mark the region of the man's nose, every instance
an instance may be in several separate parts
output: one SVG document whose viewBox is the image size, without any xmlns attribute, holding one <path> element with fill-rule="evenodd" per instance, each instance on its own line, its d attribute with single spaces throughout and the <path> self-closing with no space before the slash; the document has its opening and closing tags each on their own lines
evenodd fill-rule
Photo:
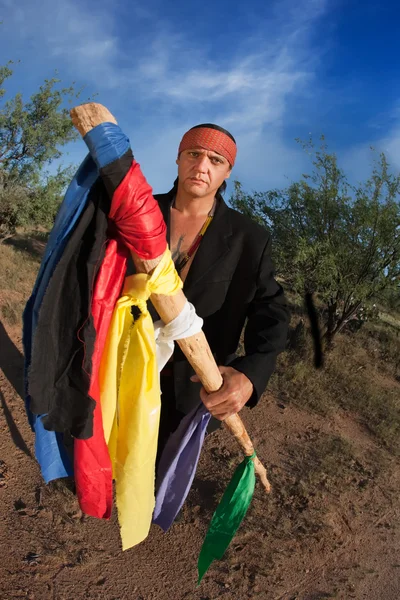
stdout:
<svg viewBox="0 0 400 600">
<path fill-rule="evenodd" d="M 206 173 L 208 169 L 208 157 L 205 155 L 201 155 L 196 163 L 196 167 L 198 171 L 202 173 Z"/>
</svg>

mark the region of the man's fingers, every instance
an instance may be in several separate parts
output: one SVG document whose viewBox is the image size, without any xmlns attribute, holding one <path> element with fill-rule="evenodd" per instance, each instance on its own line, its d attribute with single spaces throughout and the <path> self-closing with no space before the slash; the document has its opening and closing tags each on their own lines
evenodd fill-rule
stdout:
<svg viewBox="0 0 400 600">
<path fill-rule="evenodd" d="M 211 409 L 227 402 L 227 398 L 225 394 L 221 393 L 221 391 L 215 392 L 215 396 L 213 393 L 209 394 L 203 388 L 200 393 L 200 397 L 201 399 L 208 409 Z"/>
<path fill-rule="evenodd" d="M 229 401 L 222 402 L 217 405 L 211 406 L 207 403 L 203 401 L 206 407 L 212 415 L 214 417 L 220 420 L 223 420 L 229 416 L 236 413 L 240 411 L 241 406 L 235 402 Z"/>
<path fill-rule="evenodd" d="M 213 417 L 222 422 L 223 421 L 224 421 L 226 417 L 224 415 L 220 416 L 216 415 L 212 415 Z"/>
<path fill-rule="evenodd" d="M 213 392 L 209 394 L 202 388 L 200 395 L 203 402 L 208 408 L 212 408 L 226 402 L 232 401 L 231 396 L 232 392 L 229 385 L 225 381 L 222 387 L 217 391 Z"/>
<path fill-rule="evenodd" d="M 212 415 L 221 420 L 227 412 L 231 407 L 227 406 L 226 399 L 220 397 L 219 392 L 217 397 L 213 398 L 213 394 L 209 394 L 202 388 L 200 392 L 200 397 L 203 403 Z"/>
<path fill-rule="evenodd" d="M 236 410 L 234 406 L 230 405 L 224 405 L 226 406 L 216 408 L 216 409 L 210 411 L 212 415 L 216 417 L 217 418 L 222 419 L 233 414 L 236 414 L 240 410 Z"/>
<path fill-rule="evenodd" d="M 212 413 L 212 416 L 217 419 L 221 421 L 223 421 L 230 416 L 231 416 L 236 413 L 231 410 L 227 411 L 226 410 L 222 412 L 215 414 Z"/>
<path fill-rule="evenodd" d="M 224 384 L 218 391 L 208 394 L 203 387 L 200 391 L 200 396 L 202 401 L 205 406 L 214 417 L 222 421 L 230 416 L 238 413 L 243 407 L 251 395 L 254 386 L 246 376 L 230 367 L 220 367 L 220 371 L 223 376 Z"/>
<path fill-rule="evenodd" d="M 224 411 L 215 412 L 210 411 L 212 416 L 218 420 L 223 421 L 229 416 L 229 411 L 228 413 L 225 409 Z"/>
</svg>

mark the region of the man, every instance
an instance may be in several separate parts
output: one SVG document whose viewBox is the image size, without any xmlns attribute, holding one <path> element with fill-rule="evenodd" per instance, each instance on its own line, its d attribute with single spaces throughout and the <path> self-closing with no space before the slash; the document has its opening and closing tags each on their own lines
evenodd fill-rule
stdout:
<svg viewBox="0 0 400 600">
<path fill-rule="evenodd" d="M 159 443 L 161 448 L 184 414 L 188 413 L 201 399 L 215 419 L 210 423 L 209 431 L 217 428 L 218 422 L 239 411 L 246 405 L 255 407 L 274 369 L 276 357 L 285 347 L 289 317 L 289 313 L 282 289 L 275 281 L 271 259 L 271 239 L 267 230 L 225 204 L 222 195 L 236 158 L 236 142 L 230 133 L 217 125 L 203 124 L 190 129 L 183 137 L 177 154 L 178 177 L 170 193 L 155 196 L 167 224 L 168 240 L 176 267 L 184 283 L 184 293 L 196 309 L 197 314 L 204 319 L 203 329 L 225 382 L 219 391 L 209 394 L 197 383 L 198 379 L 180 349 L 176 347 L 172 362 L 167 365 L 161 375 L 162 405 Z M 246 356 L 236 356 L 240 335 L 245 324 L 244 346 Z"/>
</svg>

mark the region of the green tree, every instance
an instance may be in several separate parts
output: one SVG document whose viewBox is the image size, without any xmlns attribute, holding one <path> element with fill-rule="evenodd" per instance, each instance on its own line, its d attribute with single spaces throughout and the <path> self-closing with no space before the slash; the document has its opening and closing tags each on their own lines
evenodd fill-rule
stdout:
<svg viewBox="0 0 400 600">
<path fill-rule="evenodd" d="M 273 232 L 276 262 L 280 272 L 289 286 L 295 291 L 302 294 L 306 292 L 316 293 L 324 305 L 325 327 L 325 337 L 330 341 L 357 313 L 363 305 L 377 298 L 385 290 L 399 290 L 400 266 L 400 176 L 391 173 L 385 155 L 381 153 L 374 164 L 371 175 L 367 181 L 354 187 L 349 184 L 345 175 L 338 165 L 336 155 L 329 153 L 322 137 L 321 148 L 316 150 L 311 140 L 302 146 L 313 158 L 314 171 L 309 175 L 303 175 L 300 181 L 292 184 L 286 189 L 246 194 L 237 180 L 230 201 L 233 207 L 259 222 Z"/>
<path fill-rule="evenodd" d="M 56 175 L 50 176 L 44 172 L 45 168 L 61 156 L 63 146 L 77 137 L 77 133 L 73 127 L 66 104 L 73 102 L 79 95 L 72 86 L 66 88 L 60 87 L 60 81 L 55 78 L 47 80 L 26 103 L 20 93 L 8 100 L 3 99 L 6 93 L 4 82 L 13 75 L 10 63 L 0 68 L 0 241 L 13 235 L 18 226 L 43 224 L 48 226 L 52 221 L 66 183 L 71 174 L 71 167 L 59 168 Z"/>
</svg>

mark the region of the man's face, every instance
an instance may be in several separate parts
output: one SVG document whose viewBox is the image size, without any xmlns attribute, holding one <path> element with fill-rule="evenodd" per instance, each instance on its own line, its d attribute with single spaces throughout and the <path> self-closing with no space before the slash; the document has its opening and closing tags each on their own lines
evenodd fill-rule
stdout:
<svg viewBox="0 0 400 600">
<path fill-rule="evenodd" d="M 231 170 L 229 163 L 226 158 L 215 152 L 200 148 L 196 148 L 182 151 L 176 162 L 178 166 L 178 175 L 179 181 L 185 191 L 194 197 L 203 197 L 210 194 L 215 194 L 225 179 L 229 178 Z"/>
</svg>

